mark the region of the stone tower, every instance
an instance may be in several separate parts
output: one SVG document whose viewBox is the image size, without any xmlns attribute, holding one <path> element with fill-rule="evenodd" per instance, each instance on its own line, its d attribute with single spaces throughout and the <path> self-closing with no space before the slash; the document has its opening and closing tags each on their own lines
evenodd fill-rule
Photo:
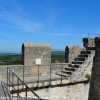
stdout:
<svg viewBox="0 0 100 100">
<path fill-rule="evenodd" d="M 51 63 L 51 49 L 49 45 L 45 44 L 38 44 L 28 43 L 24 43 L 22 46 L 22 52 L 23 64 L 27 66 L 40 65 L 50 65 Z"/>
<path fill-rule="evenodd" d="M 95 41 L 95 50 L 96 48 L 95 52 L 95 56 L 93 62 L 92 75 L 91 76 L 92 78 L 90 84 L 89 97 L 89 99 L 87 100 L 100 100 L 100 38 L 96 37 L 94 43 Z"/>
</svg>

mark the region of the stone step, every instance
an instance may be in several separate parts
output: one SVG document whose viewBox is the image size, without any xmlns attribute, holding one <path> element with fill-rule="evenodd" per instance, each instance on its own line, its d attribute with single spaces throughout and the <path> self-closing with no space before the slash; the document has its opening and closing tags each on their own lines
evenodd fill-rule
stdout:
<svg viewBox="0 0 100 100">
<path fill-rule="evenodd" d="M 80 66 L 80 64 L 69 64 L 69 67 L 75 68 L 79 68 Z"/>
<path fill-rule="evenodd" d="M 81 54 L 91 54 L 91 50 L 87 50 L 85 51 L 81 51 Z"/>
<path fill-rule="evenodd" d="M 95 47 L 87 47 L 86 50 L 95 50 Z"/>
<path fill-rule="evenodd" d="M 71 75 L 73 73 L 70 71 L 63 70 L 62 73 L 65 73 Z"/>
<path fill-rule="evenodd" d="M 79 57 L 83 57 L 84 58 L 85 57 L 86 58 L 90 55 L 86 54 L 81 54 L 77 56 Z"/>
<path fill-rule="evenodd" d="M 54 74 L 59 75 L 63 77 L 69 77 L 71 76 L 67 74 L 62 72 L 57 72 Z"/>
<path fill-rule="evenodd" d="M 75 71 L 75 68 L 68 67 L 70 68 L 65 68 L 65 70 L 71 71 Z"/>
<path fill-rule="evenodd" d="M 84 62 L 82 61 L 76 61 L 72 62 L 72 64 L 82 64 Z"/>
<path fill-rule="evenodd" d="M 83 57 L 78 57 L 74 59 L 76 60 L 74 61 L 85 61 L 87 59 Z"/>
</svg>

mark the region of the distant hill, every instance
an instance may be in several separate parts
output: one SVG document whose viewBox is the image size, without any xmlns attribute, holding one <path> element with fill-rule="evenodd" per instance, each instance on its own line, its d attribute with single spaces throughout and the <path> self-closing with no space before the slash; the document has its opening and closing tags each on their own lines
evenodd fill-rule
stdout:
<svg viewBox="0 0 100 100">
<path fill-rule="evenodd" d="M 21 55 L 21 53 L 0 53 L 1 57 L 3 55 Z"/>
<path fill-rule="evenodd" d="M 66 53 L 63 51 L 51 51 L 51 55 L 64 55 Z"/>
<path fill-rule="evenodd" d="M 23 61 L 21 60 L 23 60 L 21 56 L 21 53 L 0 53 L 0 65 L 14 65 L 18 64 L 16 65 L 20 64 L 18 65 L 23 64 Z M 59 50 L 61 51 L 56 50 L 58 51 L 52 50 L 51 53 L 51 62 L 54 63 L 56 62 L 54 61 L 58 61 L 60 63 L 64 62 L 65 58 L 64 57 L 64 51 Z"/>
<path fill-rule="evenodd" d="M 21 55 L 21 52 L 17 51 L 9 51 L 3 50 L 5 51 L 0 50 L 0 56 L 5 55 Z"/>
<path fill-rule="evenodd" d="M 66 53 L 64 51 L 60 51 L 52 50 L 51 53 L 51 55 L 64 55 Z M 5 55 L 21 55 L 21 53 L 0 53 L 0 56 Z"/>
</svg>

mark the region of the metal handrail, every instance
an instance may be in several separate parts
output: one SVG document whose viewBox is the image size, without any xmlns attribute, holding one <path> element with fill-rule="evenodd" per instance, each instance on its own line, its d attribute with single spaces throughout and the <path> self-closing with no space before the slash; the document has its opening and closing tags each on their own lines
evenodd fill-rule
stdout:
<svg viewBox="0 0 100 100">
<path fill-rule="evenodd" d="M 10 78 L 10 74 L 11 76 L 10 72 L 17 78 L 18 84 L 19 86 L 19 80 L 22 84 L 23 85 L 26 87 L 26 98 L 27 96 L 27 90 L 30 90 L 32 94 L 33 93 L 38 99 L 39 100 L 43 100 L 34 92 L 33 91 L 33 90 L 27 86 L 28 85 L 24 83 L 16 74 L 7 67 L 7 77 L 8 75 L 7 80 L 7 86 L 11 87 L 10 86 L 10 82 L 11 84 Z M 19 94 L 18 96 L 20 97 Z M 27 98 L 25 99 L 27 100 Z"/>
<path fill-rule="evenodd" d="M 52 81 L 55 81 L 55 79 L 53 78 L 53 74 L 55 74 L 56 70 L 53 70 L 52 64 L 51 65 L 33 65 L 33 66 L 37 66 L 37 80 L 33 81 L 37 83 L 37 86 L 35 87 L 35 90 L 37 88 L 38 89 L 39 85 L 42 82 L 42 80 L 41 80 L 41 75 L 40 74 L 42 74 L 42 73 L 40 73 L 40 71 L 41 69 L 40 69 L 40 66 L 49 66 L 47 67 L 48 68 L 48 73 L 46 74 L 50 77 L 47 78 L 47 80 L 43 80 L 43 81 L 48 81 L 48 84 L 45 86 L 44 87 L 49 87 L 52 86 Z M 24 66 L 22 68 L 24 70 L 22 71 L 22 78 L 21 78 L 24 83 L 24 80 L 25 80 L 24 78 L 25 78 L 25 68 L 29 68 L 29 67 L 26 67 Z M 63 71 L 63 69 L 64 67 L 63 67 L 63 64 L 60 63 L 56 64 L 56 65 L 58 65 L 58 66 L 55 66 L 56 69 L 57 69 L 57 67 L 59 67 L 60 68 L 59 71 Z M 62 83 L 63 77 L 61 76 L 58 77 L 57 80 L 59 79 L 61 81 L 59 84 L 61 84 Z M 9 80 L 6 81 L 9 83 Z M 7 75 L 9 77 L 9 74 Z M 61 65 L 59 66 L 59 65 Z M 55 65 L 55 64 L 54 64 Z M 58 70 L 57 70 L 58 71 Z M 8 73 L 8 72 L 7 73 Z M 7 78 L 8 79 L 8 78 Z M 14 80 L 13 81 L 14 81 Z M 11 85 L 12 85 L 12 84 Z"/>
<path fill-rule="evenodd" d="M 11 95 L 9 89 L 8 91 L 7 84 L 2 81 L 1 82 L 2 87 L 6 100 L 8 100 L 9 97 L 9 100 L 13 100 L 11 99 Z M 5 91 L 5 89 L 6 89 L 6 90 Z"/>
</svg>

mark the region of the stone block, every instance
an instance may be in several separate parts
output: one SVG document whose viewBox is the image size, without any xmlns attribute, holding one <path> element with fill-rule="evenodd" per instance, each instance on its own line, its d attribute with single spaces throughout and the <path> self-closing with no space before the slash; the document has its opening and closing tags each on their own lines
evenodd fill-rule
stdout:
<svg viewBox="0 0 100 100">
<path fill-rule="evenodd" d="M 27 66 L 32 66 L 37 64 L 38 66 L 38 64 L 41 65 L 50 65 L 51 63 L 51 49 L 49 45 L 45 44 L 40 44 L 28 43 L 24 43 L 22 46 L 22 52 L 23 64 Z"/>
</svg>

